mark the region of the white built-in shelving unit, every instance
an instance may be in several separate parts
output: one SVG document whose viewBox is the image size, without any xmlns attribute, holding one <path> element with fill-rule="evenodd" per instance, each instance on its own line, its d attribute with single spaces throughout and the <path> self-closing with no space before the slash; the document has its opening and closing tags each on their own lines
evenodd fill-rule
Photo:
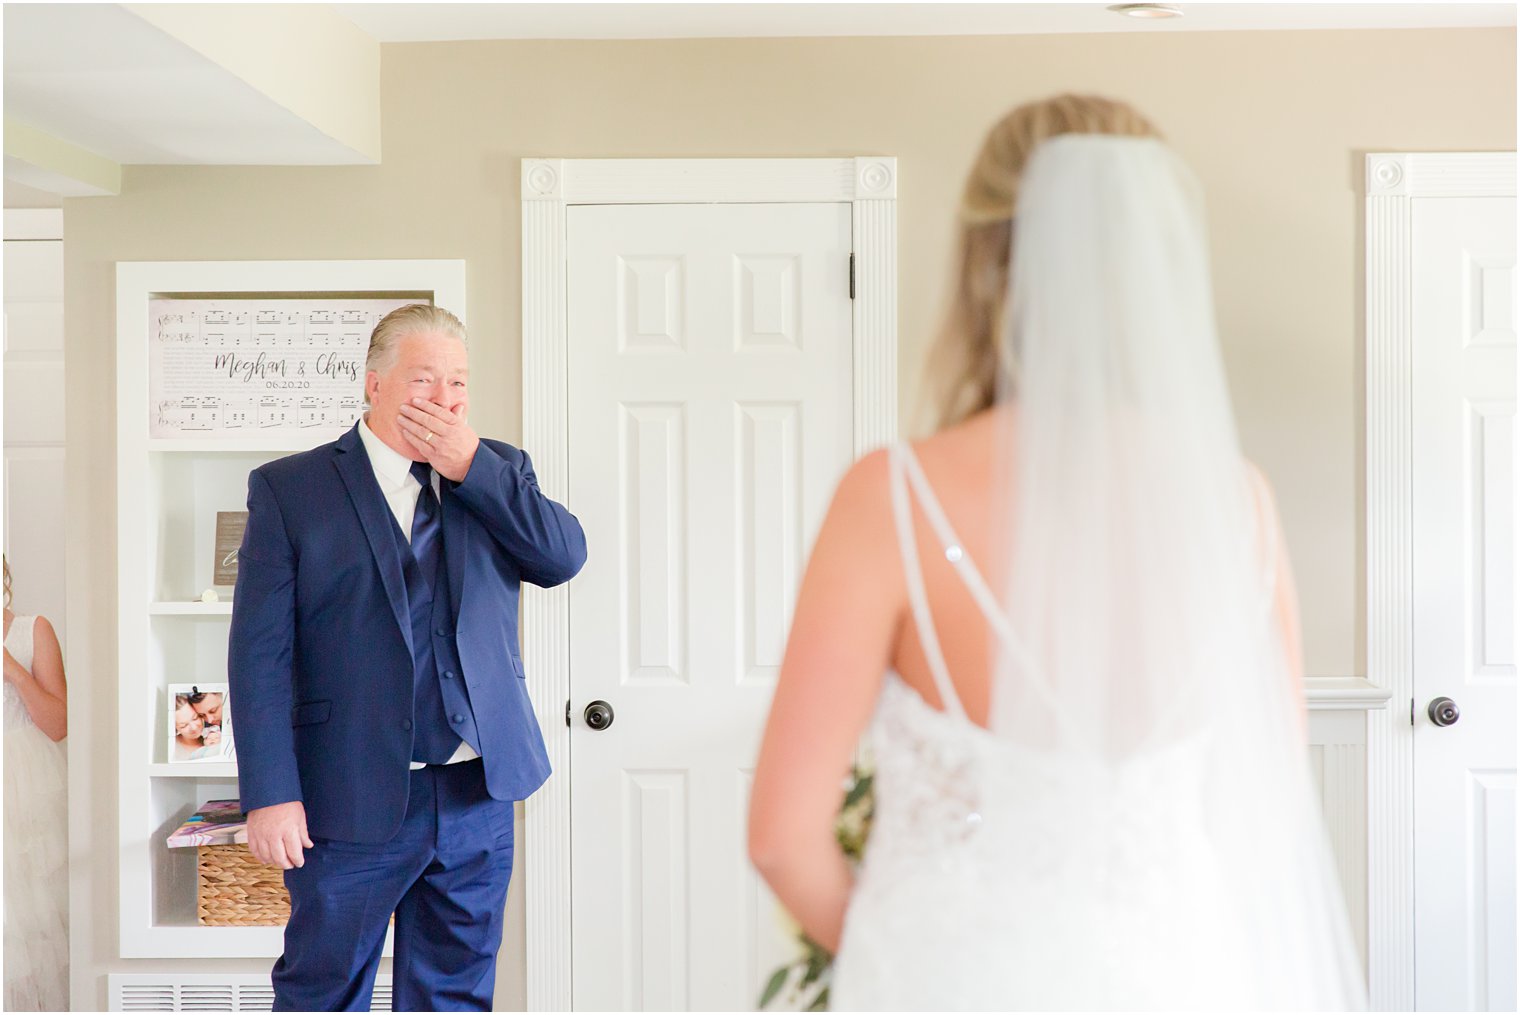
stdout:
<svg viewBox="0 0 1520 1015">
<path fill-rule="evenodd" d="M 188 298 L 405 296 L 429 299 L 465 318 L 465 266 L 462 260 L 375 261 L 123 262 L 117 266 L 117 403 L 118 797 L 119 934 L 121 957 L 272 957 L 280 954 L 283 927 L 201 927 L 196 920 L 195 849 L 167 849 L 165 837 L 205 800 L 237 797 L 237 762 L 168 763 L 167 688 L 170 683 L 225 683 L 227 646 L 232 608 L 228 589 L 217 603 L 200 602 L 201 593 L 212 584 L 216 512 L 246 510 L 247 473 L 263 463 L 331 441 L 345 428 L 224 437 L 150 439 L 149 300 L 170 296 Z M 235 742 L 238 703 L 230 703 Z"/>
</svg>

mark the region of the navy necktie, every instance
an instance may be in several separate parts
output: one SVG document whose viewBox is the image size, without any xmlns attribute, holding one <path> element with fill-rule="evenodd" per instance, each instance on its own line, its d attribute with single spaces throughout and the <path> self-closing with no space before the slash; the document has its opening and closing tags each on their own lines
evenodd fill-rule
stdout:
<svg viewBox="0 0 1520 1015">
<path fill-rule="evenodd" d="M 409 471 L 421 484 L 411 528 L 411 549 L 423 576 L 429 587 L 433 586 L 437 574 L 441 541 L 440 505 L 433 489 L 431 478 L 431 466 L 425 462 L 413 462 Z"/>
</svg>

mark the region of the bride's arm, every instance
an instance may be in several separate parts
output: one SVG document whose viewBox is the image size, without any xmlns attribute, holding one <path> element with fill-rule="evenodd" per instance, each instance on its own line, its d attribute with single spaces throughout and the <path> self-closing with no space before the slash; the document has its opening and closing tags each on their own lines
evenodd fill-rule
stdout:
<svg viewBox="0 0 1520 1015">
<path fill-rule="evenodd" d="M 55 742 L 63 740 L 67 734 L 66 684 L 60 646 L 51 624 L 40 615 L 35 621 L 33 636 L 33 659 L 30 671 L 20 665 L 7 650 L 4 654 L 5 680 L 15 686 L 35 725 Z"/>
<path fill-rule="evenodd" d="M 1281 530 L 1279 525 L 1280 551 L 1277 555 L 1274 611 L 1287 663 L 1296 710 L 1295 714 L 1306 742 L 1308 737 L 1307 702 L 1304 685 L 1305 671 L 1302 648 L 1299 606 L 1290 562 Z"/>
<path fill-rule="evenodd" d="M 1303 656 L 1300 612 L 1286 538 L 1270 483 L 1255 465 L 1248 462 L 1247 467 L 1253 479 L 1257 499 L 1258 543 L 1264 553 L 1271 552 L 1273 559 L 1267 563 L 1273 570 L 1273 614 L 1288 668 L 1296 714 L 1301 730 L 1307 740 L 1307 704 L 1304 688 L 1305 670 Z"/>
<path fill-rule="evenodd" d="M 817 539 L 803 579 L 755 775 L 750 807 L 749 848 L 753 863 L 780 900 L 814 941 L 832 952 L 837 948 L 853 880 L 833 832 L 854 750 L 870 718 L 888 663 L 905 593 L 889 506 L 885 452 L 877 452 L 859 461 L 842 480 Z"/>
</svg>

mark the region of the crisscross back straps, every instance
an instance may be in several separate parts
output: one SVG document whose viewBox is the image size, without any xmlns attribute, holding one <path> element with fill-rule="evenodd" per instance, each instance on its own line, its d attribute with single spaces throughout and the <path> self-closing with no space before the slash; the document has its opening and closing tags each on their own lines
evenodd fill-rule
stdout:
<svg viewBox="0 0 1520 1015">
<path fill-rule="evenodd" d="M 910 506 L 905 463 L 910 453 L 904 445 L 893 445 L 889 450 L 889 472 L 892 503 L 909 599 L 926 659 L 946 711 L 966 719 L 966 713 L 950 679 L 941 646 L 928 604 Z"/>
<path fill-rule="evenodd" d="M 948 559 L 968 590 L 1007 653 L 1024 670 L 1025 686 L 1039 694 L 1049 708 L 1051 720 L 1061 727 L 1075 743 L 1087 738 L 1073 725 L 1036 660 L 1028 652 L 975 563 L 961 543 L 910 446 L 901 442 L 889 448 L 891 490 L 910 601 L 930 668 L 946 707 L 965 718 L 964 708 L 952 684 L 931 615 L 918 554 L 909 497 L 910 485 Z"/>
</svg>

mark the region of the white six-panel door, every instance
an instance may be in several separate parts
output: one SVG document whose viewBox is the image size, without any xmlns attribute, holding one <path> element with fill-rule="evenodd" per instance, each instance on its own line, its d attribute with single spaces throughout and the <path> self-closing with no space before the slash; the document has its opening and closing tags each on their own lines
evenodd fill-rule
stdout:
<svg viewBox="0 0 1520 1015">
<path fill-rule="evenodd" d="M 852 457 L 850 204 L 581 205 L 567 210 L 569 501 L 585 527 L 591 552 L 586 568 L 570 587 L 571 858 L 574 1006 L 581 1010 L 751 1009 L 767 974 L 793 948 L 745 856 L 745 819 L 751 774 L 805 557 L 835 484 Z M 597 732 L 583 716 L 592 701 L 605 701 L 613 711 L 612 725 Z"/>
<path fill-rule="evenodd" d="M 1516 1006 L 1516 721 L 1514 483 L 1516 371 L 1514 198 L 1439 198 L 1414 200 L 1412 218 L 1414 634 L 1415 1005 L 1422 1010 L 1514 1010 Z M 1427 714 L 1432 699 L 1452 698 L 1461 714 L 1454 724 L 1442 727 Z"/>
</svg>

